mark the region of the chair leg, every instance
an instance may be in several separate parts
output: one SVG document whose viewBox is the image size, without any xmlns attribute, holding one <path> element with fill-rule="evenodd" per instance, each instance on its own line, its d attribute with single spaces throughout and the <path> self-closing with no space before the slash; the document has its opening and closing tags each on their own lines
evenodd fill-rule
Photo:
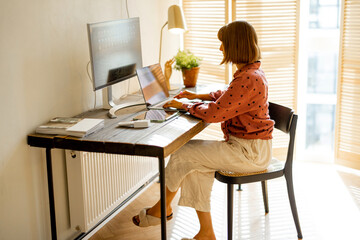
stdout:
<svg viewBox="0 0 360 240">
<path fill-rule="evenodd" d="M 233 221 L 233 184 L 227 184 L 227 193 L 228 197 L 227 202 L 227 208 L 228 214 L 227 212 L 228 218 L 228 240 L 232 240 Z"/>
<path fill-rule="evenodd" d="M 269 213 L 268 197 L 267 185 L 267 181 L 265 180 L 266 181 L 261 181 L 262 187 L 263 200 L 264 204 L 265 212 L 266 214 Z"/>
<path fill-rule="evenodd" d="M 293 184 L 292 175 L 291 173 L 289 174 L 285 174 L 285 178 L 286 180 L 288 193 L 289 199 L 290 204 L 292 213 L 296 228 L 299 240 L 303 238 L 302 234 L 299 220 L 298 215 L 295 198 Z"/>
<path fill-rule="evenodd" d="M 237 192 L 238 191 L 242 191 L 242 189 L 241 184 L 238 184 Z"/>
</svg>

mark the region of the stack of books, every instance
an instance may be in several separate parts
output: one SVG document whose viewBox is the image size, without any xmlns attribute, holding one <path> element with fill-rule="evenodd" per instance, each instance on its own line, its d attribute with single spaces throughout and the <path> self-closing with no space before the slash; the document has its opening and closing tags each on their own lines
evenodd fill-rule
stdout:
<svg viewBox="0 0 360 240">
<path fill-rule="evenodd" d="M 65 135 L 77 137 L 83 137 L 95 132 L 103 128 L 104 126 L 104 119 L 79 118 L 57 117 L 52 119 L 47 123 L 36 128 L 36 133 L 42 134 Z"/>
</svg>

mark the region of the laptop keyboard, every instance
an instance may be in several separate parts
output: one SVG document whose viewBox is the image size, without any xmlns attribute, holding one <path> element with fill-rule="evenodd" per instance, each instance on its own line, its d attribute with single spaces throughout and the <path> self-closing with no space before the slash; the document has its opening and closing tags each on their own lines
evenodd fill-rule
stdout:
<svg viewBox="0 0 360 240">
<path fill-rule="evenodd" d="M 156 104 L 149 106 L 152 108 L 163 108 L 163 106 L 165 103 L 170 101 L 174 99 L 174 98 L 171 97 L 167 99 Z"/>
<path fill-rule="evenodd" d="M 167 99 L 156 104 L 149 106 L 149 109 L 164 109 L 163 106 L 165 103 L 174 99 L 175 98 L 171 97 Z M 183 103 L 190 103 L 203 102 L 205 102 L 200 99 L 194 99 L 190 100 L 185 98 L 181 99 L 175 99 Z"/>
</svg>

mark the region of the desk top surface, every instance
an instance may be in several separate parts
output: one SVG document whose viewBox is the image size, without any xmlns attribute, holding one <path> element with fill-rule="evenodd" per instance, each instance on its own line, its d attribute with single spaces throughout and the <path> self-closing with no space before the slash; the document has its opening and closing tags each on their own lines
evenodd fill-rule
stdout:
<svg viewBox="0 0 360 240">
<path fill-rule="evenodd" d="M 150 127 L 142 129 L 138 129 L 122 127 L 118 127 L 116 124 L 122 121 L 129 121 L 140 112 L 147 110 L 143 106 L 139 106 L 117 111 L 118 118 L 114 119 L 108 119 L 107 114 L 108 110 L 102 109 L 86 112 L 76 117 L 101 118 L 105 119 L 105 127 L 101 130 L 83 138 L 79 138 L 67 136 L 54 135 L 32 134 L 28 135 L 28 144 L 35 147 L 69 149 L 72 150 L 123 154 L 147 156 L 161 156 L 165 157 L 175 151 L 188 141 L 208 125 L 201 120 L 193 117 L 187 114 L 183 114 L 162 123 L 151 123 Z"/>
<path fill-rule="evenodd" d="M 75 117 L 100 118 L 105 119 L 105 127 L 101 130 L 83 138 L 79 138 L 67 136 L 35 134 L 28 134 L 28 143 L 30 146 L 46 148 L 56 148 L 83 151 L 110 153 L 146 156 L 165 157 L 174 152 L 202 130 L 208 125 L 201 120 L 187 114 L 183 114 L 162 123 L 151 123 L 150 128 L 140 129 L 117 127 L 117 123 L 123 121 L 129 121 L 141 112 L 146 110 L 145 105 L 123 109 L 116 112 L 117 119 L 109 119 L 107 116 L 108 110 L 102 109 L 89 111 L 81 114 Z M 200 93 L 204 93 L 224 88 L 223 84 L 213 84 L 205 86 L 198 86 L 190 90 Z"/>
</svg>

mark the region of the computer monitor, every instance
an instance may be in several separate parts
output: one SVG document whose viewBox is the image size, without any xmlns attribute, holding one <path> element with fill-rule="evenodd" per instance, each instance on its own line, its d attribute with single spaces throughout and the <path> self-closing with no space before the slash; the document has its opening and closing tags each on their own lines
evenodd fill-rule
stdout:
<svg viewBox="0 0 360 240">
<path fill-rule="evenodd" d="M 141 48 L 140 27 L 139 18 L 128 18 L 130 19 L 125 19 L 103 22 L 87 24 L 92 71 L 93 87 L 94 91 L 128 79 L 132 77 L 136 76 L 136 69 L 142 68 L 142 55 Z"/>
</svg>

